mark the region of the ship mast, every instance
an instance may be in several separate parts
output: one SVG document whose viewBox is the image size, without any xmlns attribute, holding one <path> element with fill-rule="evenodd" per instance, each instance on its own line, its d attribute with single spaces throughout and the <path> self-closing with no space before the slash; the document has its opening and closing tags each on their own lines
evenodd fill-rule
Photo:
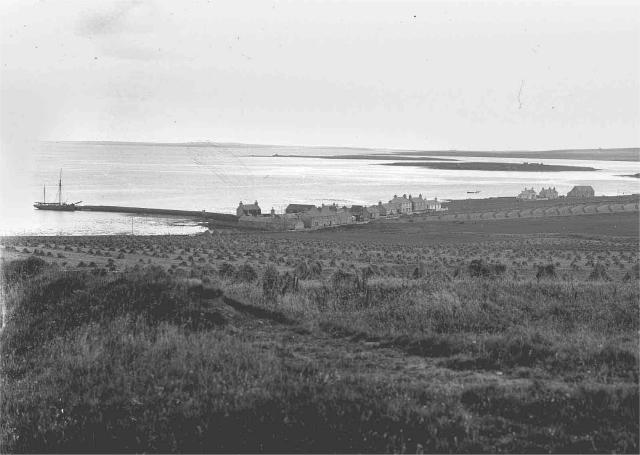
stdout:
<svg viewBox="0 0 640 455">
<path fill-rule="evenodd" d="M 58 184 L 59 188 L 58 192 L 59 196 L 59 205 L 62 205 L 61 198 L 62 200 L 62 187 L 61 178 L 62 172 L 60 168 L 59 185 Z"/>
</svg>

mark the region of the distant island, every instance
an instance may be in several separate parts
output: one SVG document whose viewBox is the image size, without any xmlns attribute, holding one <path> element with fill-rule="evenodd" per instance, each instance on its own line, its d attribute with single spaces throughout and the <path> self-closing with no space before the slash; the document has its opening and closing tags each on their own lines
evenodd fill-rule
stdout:
<svg viewBox="0 0 640 455">
<path fill-rule="evenodd" d="M 105 141 L 46 141 L 44 142 L 91 145 L 128 146 L 159 146 L 213 148 L 233 147 L 258 148 L 287 151 L 304 150 L 312 150 L 333 151 L 334 155 L 322 155 L 316 156 L 283 154 L 265 155 L 260 156 L 297 157 L 307 157 L 333 159 L 387 159 L 386 156 L 395 156 L 397 160 L 403 160 L 407 157 L 411 157 L 426 161 L 431 157 L 504 157 L 533 160 L 542 159 L 602 160 L 607 161 L 640 161 L 640 148 L 636 147 L 620 148 L 565 149 L 549 150 L 427 150 L 378 148 L 372 147 L 305 145 L 285 145 L 206 141 L 180 142 L 155 142 Z M 344 155 L 336 154 L 342 151 L 351 152 Z M 354 155 L 353 152 L 372 152 Z M 371 158 L 361 158 L 367 155 Z"/>
<path fill-rule="evenodd" d="M 428 162 L 430 163 L 412 161 L 412 162 L 403 161 L 403 162 L 384 163 L 379 165 L 392 166 L 410 166 L 449 170 L 471 170 L 494 171 L 540 172 L 586 171 L 595 171 L 599 169 L 591 167 L 574 166 L 564 165 L 547 165 L 539 163 L 510 163 L 488 162 Z"/>
<path fill-rule="evenodd" d="M 619 175 L 622 177 L 639 178 L 640 178 L 640 173 L 635 173 L 637 174 Z"/>
<path fill-rule="evenodd" d="M 401 161 L 405 160 L 410 161 L 439 161 L 437 162 L 446 161 L 458 161 L 458 159 L 430 157 L 419 157 L 399 156 L 391 154 L 360 154 L 338 155 L 303 155 L 287 154 L 285 155 L 276 153 L 270 156 L 272 157 L 287 158 L 317 158 L 324 159 L 347 160 L 371 160 L 394 161 Z M 266 157 L 263 155 L 250 155 L 253 157 Z"/>
<path fill-rule="evenodd" d="M 503 157 L 529 159 L 559 159 L 582 160 L 625 161 L 640 161 L 640 148 L 609 148 L 607 149 L 566 149 L 534 151 L 481 151 L 459 150 L 435 151 L 399 151 L 393 153 L 408 156 L 441 156 L 464 157 Z"/>
</svg>

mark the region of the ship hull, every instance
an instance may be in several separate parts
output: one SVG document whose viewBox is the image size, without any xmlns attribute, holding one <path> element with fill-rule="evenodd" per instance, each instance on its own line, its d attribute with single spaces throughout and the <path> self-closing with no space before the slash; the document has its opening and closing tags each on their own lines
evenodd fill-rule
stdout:
<svg viewBox="0 0 640 455">
<path fill-rule="evenodd" d="M 34 206 L 37 209 L 42 210 L 65 211 L 76 211 L 78 207 L 74 204 L 67 204 L 45 203 L 35 203 Z"/>
</svg>

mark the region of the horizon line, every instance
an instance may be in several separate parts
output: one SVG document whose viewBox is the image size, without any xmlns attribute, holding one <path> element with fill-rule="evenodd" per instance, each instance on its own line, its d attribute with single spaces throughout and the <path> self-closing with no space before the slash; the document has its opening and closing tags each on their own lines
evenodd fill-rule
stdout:
<svg viewBox="0 0 640 455">
<path fill-rule="evenodd" d="M 483 152 L 503 153 L 516 152 L 523 153 L 552 152 L 607 151 L 634 150 L 640 152 L 640 146 L 636 147 L 619 147 L 565 148 L 529 149 L 462 149 L 450 148 L 446 149 L 442 148 L 429 149 L 425 148 L 403 148 L 364 146 L 318 145 L 312 145 L 296 144 L 292 145 L 278 144 L 268 144 L 232 141 L 209 141 L 211 140 L 173 142 L 159 141 L 131 141 L 109 140 L 43 140 L 39 142 L 50 143 L 74 143 L 120 145 L 143 145 L 151 146 L 155 145 L 166 146 L 174 146 L 211 147 L 228 145 L 262 147 L 275 147 L 290 148 L 294 147 L 334 149 L 384 150 L 400 151 L 449 152 Z"/>
</svg>

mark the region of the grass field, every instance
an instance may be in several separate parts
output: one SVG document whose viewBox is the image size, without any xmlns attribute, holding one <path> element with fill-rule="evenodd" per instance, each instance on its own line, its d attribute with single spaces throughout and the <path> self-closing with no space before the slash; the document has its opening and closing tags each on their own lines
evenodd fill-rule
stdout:
<svg viewBox="0 0 640 455">
<path fill-rule="evenodd" d="M 267 233 L 226 230 L 195 236 L 14 237 L 2 239 L 4 322 L 1 351 L 0 441 L 4 452 L 206 451 L 211 452 L 638 452 L 638 336 L 639 324 L 638 214 L 620 214 L 461 223 L 376 223 L 315 232 Z"/>
</svg>

